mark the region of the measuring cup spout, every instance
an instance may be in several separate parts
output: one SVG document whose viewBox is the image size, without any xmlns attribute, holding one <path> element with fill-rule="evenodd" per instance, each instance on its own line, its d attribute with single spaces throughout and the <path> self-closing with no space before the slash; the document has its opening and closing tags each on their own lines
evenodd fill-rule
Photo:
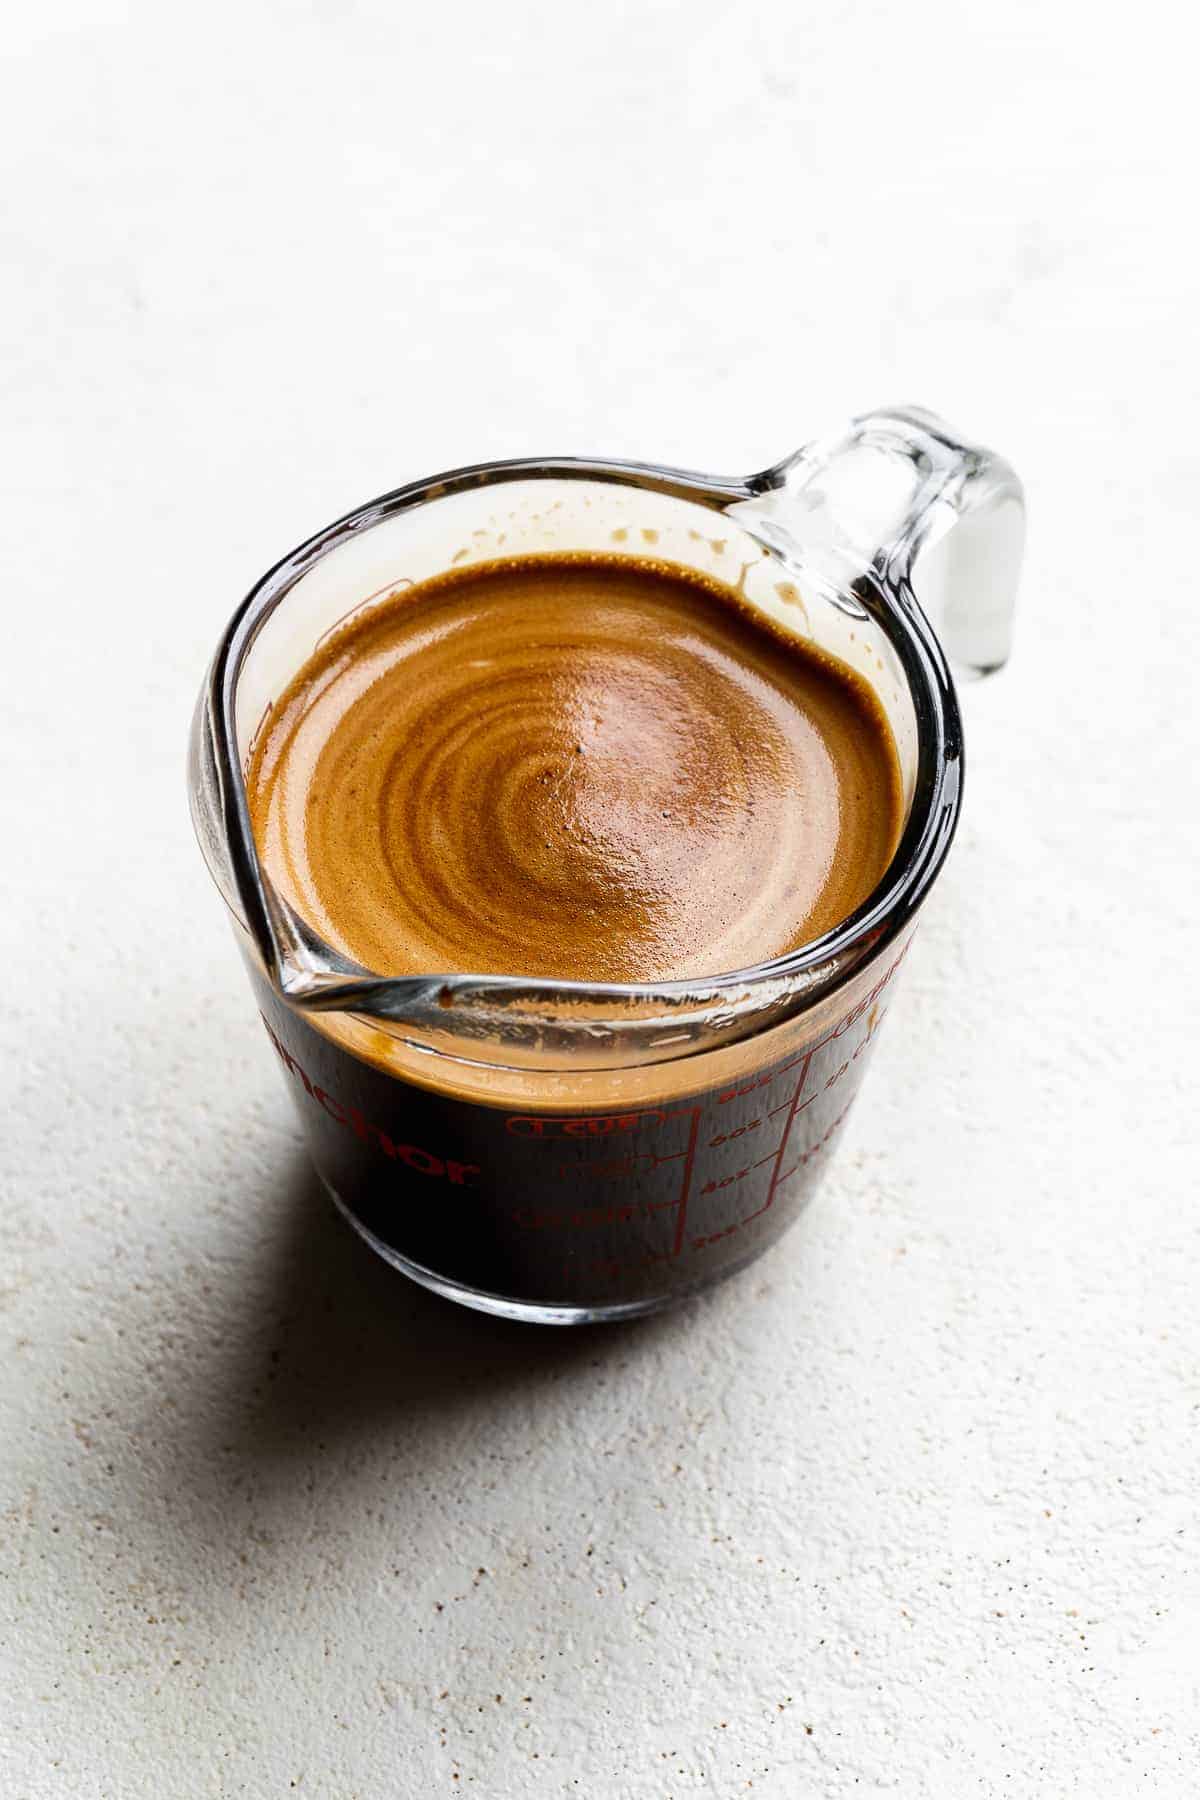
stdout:
<svg viewBox="0 0 1200 1800">
<path fill-rule="evenodd" d="M 197 707 L 188 783 L 197 834 L 250 960 L 278 1003 L 297 1013 L 367 1017 L 403 1031 L 424 1057 L 486 1045 L 509 1066 L 550 1070 L 558 1057 L 597 1070 L 677 1060 L 744 1039 L 814 1006 L 899 939 L 944 860 L 957 815 L 961 754 L 959 714 L 946 658 L 962 673 L 984 674 L 1006 660 L 1023 535 L 1022 489 L 1008 465 L 922 410 L 898 408 L 867 414 L 755 476 L 722 478 L 642 464 L 556 459 L 474 465 L 393 490 L 324 529 L 280 561 L 247 595 L 222 636 Z M 826 937 L 761 967 L 718 972 L 704 981 L 585 984 L 446 970 L 392 977 L 359 966 L 322 939 L 270 881 L 258 857 L 244 771 L 258 729 L 295 668 L 297 650 L 323 640 L 358 604 L 460 561 L 467 543 L 489 543 L 502 505 L 510 554 L 626 544 L 632 515 L 658 555 L 707 572 L 732 544 L 727 576 L 739 562 L 744 594 L 767 610 L 800 606 L 806 629 L 836 655 L 867 654 L 869 622 L 876 652 L 891 653 L 884 703 L 893 709 L 902 759 L 911 777 L 912 811 L 890 885 Z M 715 517 L 743 528 L 748 544 L 735 531 L 712 539 L 700 526 Z M 866 673 L 885 670 L 878 653 Z"/>
<path fill-rule="evenodd" d="M 963 439 L 934 414 L 915 407 L 895 407 L 863 415 L 832 437 L 816 440 L 748 482 L 754 497 L 730 509 L 753 536 L 845 592 L 862 576 L 872 573 L 895 592 L 915 598 L 936 632 L 957 673 L 970 679 L 1000 668 L 1009 656 L 1015 598 L 1024 540 L 1023 487 L 1010 466 L 991 451 Z"/>
</svg>

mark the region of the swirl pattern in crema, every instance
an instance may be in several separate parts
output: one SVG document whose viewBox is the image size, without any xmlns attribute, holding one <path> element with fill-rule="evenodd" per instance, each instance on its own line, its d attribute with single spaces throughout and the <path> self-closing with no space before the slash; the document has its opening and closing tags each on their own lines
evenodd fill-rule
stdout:
<svg viewBox="0 0 1200 1800">
<path fill-rule="evenodd" d="M 254 835 L 272 880 L 325 940 L 377 974 L 473 973 L 614 982 L 686 979 L 747 967 L 803 945 L 849 915 L 875 887 L 893 854 L 902 824 L 902 789 L 896 749 L 883 711 L 865 682 L 837 661 L 765 625 L 722 583 L 671 564 L 577 553 L 490 562 L 436 577 L 364 611 L 321 645 L 273 706 L 253 748 L 247 780 Z"/>
</svg>

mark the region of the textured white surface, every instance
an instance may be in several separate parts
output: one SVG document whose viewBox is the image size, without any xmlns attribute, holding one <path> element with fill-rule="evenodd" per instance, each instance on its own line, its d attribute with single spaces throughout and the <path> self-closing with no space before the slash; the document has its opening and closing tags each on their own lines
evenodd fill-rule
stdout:
<svg viewBox="0 0 1200 1800">
<path fill-rule="evenodd" d="M 24 7 L 5 76 L 4 534 L 3 1311 L 2 1791 L 7 1798 L 549 1796 L 1192 1795 L 1199 1767 L 1195 1021 L 1197 313 L 1191 77 L 1167 7 L 771 5 L 483 6 L 160 7 Z M 503 1327 L 435 1303 L 371 1261 L 312 1190 L 280 1083 L 186 822 L 181 764 L 188 713 L 212 641 L 250 579 L 308 530 L 381 488 L 468 457 L 588 449 L 732 469 L 764 462 L 859 407 L 912 397 L 1009 454 L 1031 490 L 1031 539 L 1016 660 L 968 698 L 969 810 L 835 1171 L 810 1216 L 769 1260 L 684 1314 L 577 1336 Z"/>
</svg>

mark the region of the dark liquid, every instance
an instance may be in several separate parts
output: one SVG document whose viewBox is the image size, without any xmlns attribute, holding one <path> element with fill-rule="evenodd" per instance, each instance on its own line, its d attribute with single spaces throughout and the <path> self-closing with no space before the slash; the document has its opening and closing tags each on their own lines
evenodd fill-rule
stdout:
<svg viewBox="0 0 1200 1800">
<path fill-rule="evenodd" d="M 274 705 L 252 753 L 247 783 L 256 838 L 271 878 L 326 939 L 376 973 L 496 973 L 599 980 L 681 979 L 749 965 L 800 946 L 847 916 L 876 886 L 895 848 L 902 817 L 900 773 L 890 730 L 869 688 L 841 664 L 758 623 L 733 592 L 705 578 L 630 559 L 575 556 L 486 565 L 430 581 L 377 607 L 326 642 Z M 601 1076 L 572 1104 L 569 1084 L 513 1083 L 500 1068 L 470 1078 L 451 1058 L 406 1059 L 384 1033 L 334 1015 L 310 1024 L 254 974 L 263 1013 L 319 1171 L 348 1213 L 385 1253 L 467 1288 L 535 1305 L 603 1309 L 653 1306 L 735 1270 L 777 1238 L 804 1205 L 828 1161 L 882 1016 L 895 949 L 803 1038 L 788 1027 L 734 1050 L 641 1072 L 637 1082 Z"/>
<path fill-rule="evenodd" d="M 846 993 L 846 1011 L 807 1042 L 707 1089 L 603 1109 L 519 1110 L 470 1102 L 400 1081 L 350 1054 L 291 1012 L 253 970 L 265 1023 L 285 1071 L 316 1167 L 356 1224 L 384 1251 L 466 1287 L 532 1304 L 595 1308 L 640 1307 L 676 1299 L 755 1258 L 797 1218 L 822 1176 L 866 1067 L 902 951 L 895 950 Z"/>
</svg>

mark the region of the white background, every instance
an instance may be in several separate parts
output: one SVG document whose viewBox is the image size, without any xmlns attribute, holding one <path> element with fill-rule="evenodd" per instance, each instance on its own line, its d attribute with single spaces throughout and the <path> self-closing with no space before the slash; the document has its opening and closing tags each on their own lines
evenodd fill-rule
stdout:
<svg viewBox="0 0 1200 1800">
<path fill-rule="evenodd" d="M 1193 1795 L 1198 1778 L 1198 1163 L 1195 1129 L 1197 269 L 1193 63 L 1175 6 L 771 4 L 143 5 L 22 7 L 5 28 L 3 350 L 3 1099 L 2 1788 L 14 1800 L 220 1796 L 766 1796 Z M 1016 655 L 1005 674 L 967 694 L 968 812 L 837 1164 L 814 1210 L 770 1259 L 686 1312 L 636 1327 L 567 1335 L 501 1326 L 436 1303 L 371 1261 L 319 1200 L 185 813 L 182 761 L 190 705 L 218 630 L 251 579 L 301 536 L 373 493 L 457 461 L 542 451 L 626 454 L 733 471 L 765 463 L 853 411 L 901 399 L 930 404 L 1013 459 L 1028 483 L 1032 525 Z"/>
</svg>

